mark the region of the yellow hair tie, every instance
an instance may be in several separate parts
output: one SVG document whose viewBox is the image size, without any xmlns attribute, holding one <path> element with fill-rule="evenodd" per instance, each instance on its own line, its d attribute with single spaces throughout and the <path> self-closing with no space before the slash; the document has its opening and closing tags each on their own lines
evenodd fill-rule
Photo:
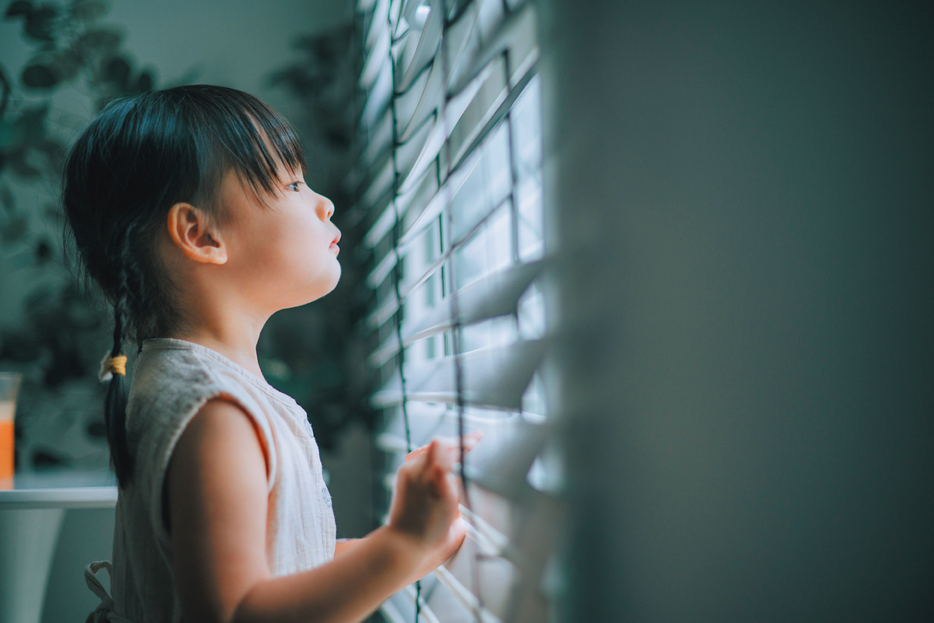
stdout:
<svg viewBox="0 0 934 623">
<path fill-rule="evenodd" d="M 126 365 L 129 358 L 124 355 L 120 355 L 113 357 L 107 352 L 101 362 L 99 374 L 99 378 L 101 382 L 105 382 L 111 380 L 114 374 L 122 376 L 126 376 Z"/>
</svg>

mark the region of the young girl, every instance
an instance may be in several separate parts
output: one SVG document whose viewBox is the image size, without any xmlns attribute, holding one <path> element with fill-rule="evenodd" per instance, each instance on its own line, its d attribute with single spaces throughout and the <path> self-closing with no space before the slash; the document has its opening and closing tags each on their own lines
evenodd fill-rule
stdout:
<svg viewBox="0 0 934 623">
<path fill-rule="evenodd" d="M 357 621 L 366 617 L 388 596 L 436 568 L 458 549 L 466 533 L 458 512 L 458 493 L 449 471 L 458 454 L 453 445 L 436 441 L 412 453 L 399 471 L 388 524 L 357 541 L 336 542 L 334 518 L 316 443 L 305 412 L 291 399 L 264 382 L 255 348 L 263 324 L 275 311 L 304 304 L 331 292 L 340 277 L 338 230 L 330 221 L 334 205 L 304 184 L 305 162 L 297 134 L 281 116 L 255 97 L 229 88 L 190 85 L 115 102 L 86 129 L 69 154 L 64 177 L 63 204 L 85 270 L 114 304 L 114 345 L 102 364 L 102 380 L 110 378 L 104 417 L 119 487 L 112 567 L 112 600 L 93 576 L 107 562 L 89 566 L 87 582 L 105 598 L 89 620 L 152 622 L 197 621 Z M 128 398 L 124 389 L 125 341 L 136 341 L 140 349 Z"/>
</svg>

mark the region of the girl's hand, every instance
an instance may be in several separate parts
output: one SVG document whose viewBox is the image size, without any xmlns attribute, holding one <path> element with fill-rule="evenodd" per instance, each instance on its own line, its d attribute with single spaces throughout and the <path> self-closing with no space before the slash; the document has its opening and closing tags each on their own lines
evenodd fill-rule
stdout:
<svg viewBox="0 0 934 623">
<path fill-rule="evenodd" d="M 483 436 L 483 430 L 476 430 L 464 436 L 464 444 L 465 452 L 472 450 Z M 459 453 L 459 439 L 455 437 L 446 437 L 440 436 L 435 438 L 444 445 L 453 446 Z M 430 444 L 427 444 L 407 454 L 405 460 L 407 462 L 426 451 Z"/>
<path fill-rule="evenodd" d="M 417 577 L 421 577 L 442 564 L 454 554 L 460 546 L 467 531 L 458 511 L 458 489 L 455 483 L 455 477 L 448 472 L 459 458 L 459 442 L 436 439 L 429 444 L 409 454 L 397 473 L 396 489 L 390 511 L 389 527 L 411 539 L 414 545 L 422 550 L 425 563 L 418 568 Z M 469 438 L 471 448 L 480 437 L 475 434 L 465 438 L 465 447 Z"/>
</svg>

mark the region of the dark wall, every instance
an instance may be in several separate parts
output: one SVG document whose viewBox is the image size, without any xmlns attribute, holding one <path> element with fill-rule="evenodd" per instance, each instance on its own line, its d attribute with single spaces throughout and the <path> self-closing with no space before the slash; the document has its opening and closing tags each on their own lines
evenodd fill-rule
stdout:
<svg viewBox="0 0 934 623">
<path fill-rule="evenodd" d="M 605 2 L 591 5 L 556 0 L 542 3 L 545 83 L 551 248 L 563 253 L 555 306 L 564 328 L 555 359 L 563 373 L 562 405 L 572 530 L 566 547 L 561 621 L 934 620 L 934 23 L 931 2 L 883 3 Z"/>
</svg>

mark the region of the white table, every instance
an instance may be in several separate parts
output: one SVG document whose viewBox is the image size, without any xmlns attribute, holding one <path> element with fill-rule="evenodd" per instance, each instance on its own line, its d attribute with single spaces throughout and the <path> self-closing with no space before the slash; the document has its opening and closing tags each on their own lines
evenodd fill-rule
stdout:
<svg viewBox="0 0 934 623">
<path fill-rule="evenodd" d="M 114 475 L 107 470 L 91 471 L 51 470 L 41 472 L 19 473 L 15 474 L 13 489 L 0 490 L 0 623 L 39 623 L 49 569 L 66 508 L 113 508 L 118 497 Z"/>
</svg>

